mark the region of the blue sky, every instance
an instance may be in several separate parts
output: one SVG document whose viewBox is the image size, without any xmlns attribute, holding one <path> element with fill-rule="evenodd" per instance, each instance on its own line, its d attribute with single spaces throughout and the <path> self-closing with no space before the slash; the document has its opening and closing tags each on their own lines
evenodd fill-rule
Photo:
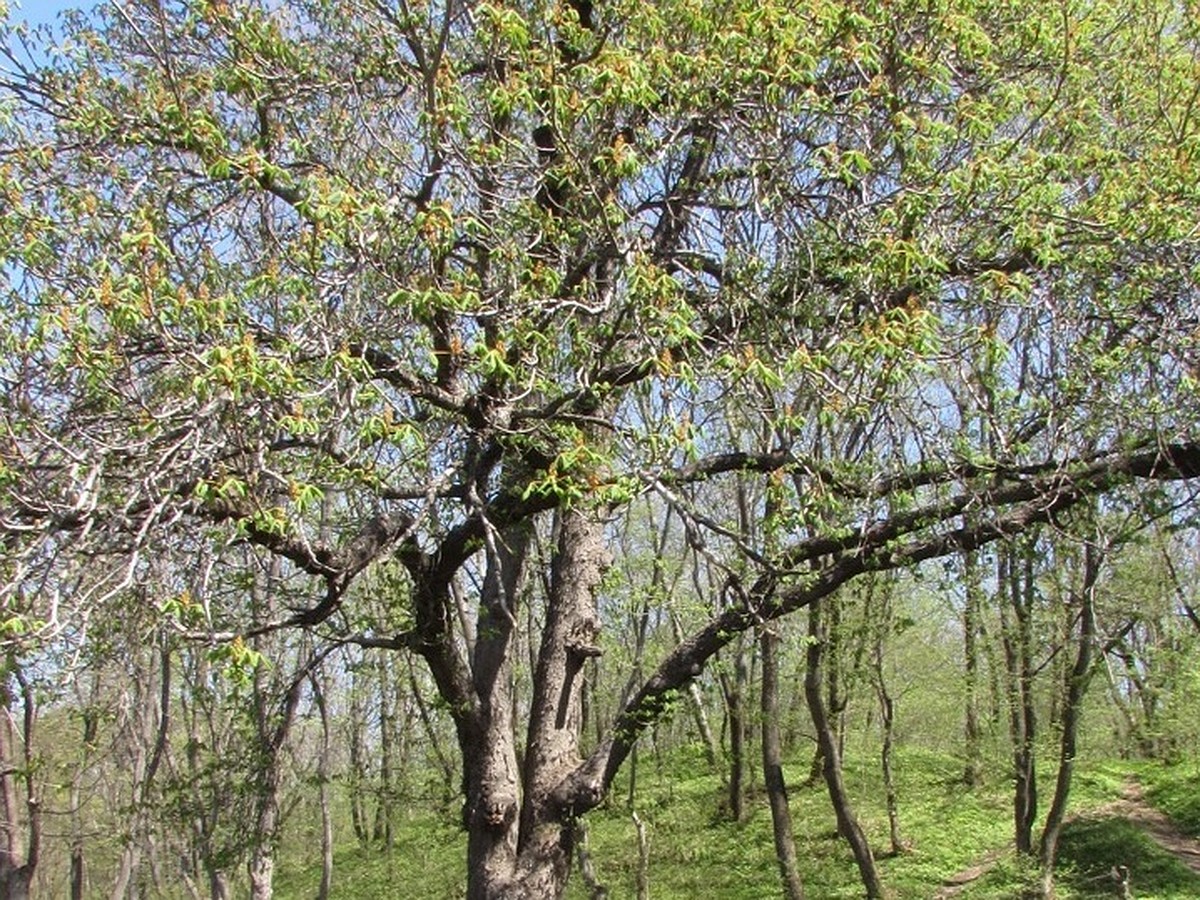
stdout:
<svg viewBox="0 0 1200 900">
<path fill-rule="evenodd" d="M 25 21 L 31 24 L 41 24 L 55 21 L 62 10 L 78 8 L 90 8 L 95 5 L 94 0 L 8 0 L 11 21 Z"/>
</svg>

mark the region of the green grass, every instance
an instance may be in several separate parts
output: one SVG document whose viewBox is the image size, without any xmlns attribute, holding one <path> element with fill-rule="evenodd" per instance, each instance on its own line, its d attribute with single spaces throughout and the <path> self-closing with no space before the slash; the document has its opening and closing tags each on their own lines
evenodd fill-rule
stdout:
<svg viewBox="0 0 1200 900">
<path fill-rule="evenodd" d="M 465 835 L 448 817 L 415 811 L 396 822 L 393 848 L 389 851 L 374 847 L 366 849 L 354 844 L 337 848 L 335 852 L 332 896 L 341 900 L 365 900 L 382 897 L 407 897 L 433 900 L 460 897 L 465 894 Z M 315 895 L 320 876 L 318 845 L 312 845 L 307 853 L 282 860 L 275 882 L 275 895 L 282 900 L 310 900 Z"/>
<path fill-rule="evenodd" d="M 1146 788 L 1147 800 L 1170 816 L 1180 830 L 1194 838 L 1200 839 L 1200 760 L 1192 760 L 1186 763 L 1167 765 L 1156 764 L 1143 766 L 1139 771 L 1139 776 Z"/>
<path fill-rule="evenodd" d="M 1163 900 L 1193 900 L 1200 895 L 1200 878 L 1152 840 L 1137 826 L 1120 817 L 1080 818 L 1068 824 L 1061 835 L 1058 882 L 1065 896 L 1085 898 L 1113 897 L 1112 881 L 1109 874 L 1114 865 L 1125 865 L 1129 867 L 1131 887 L 1136 897 Z"/>
<path fill-rule="evenodd" d="M 657 759 L 645 753 L 640 768 L 635 810 L 647 827 L 650 846 L 650 895 L 658 900 L 719 896 L 723 900 L 760 900 L 779 896 L 769 811 L 760 793 L 751 797 L 745 822 L 729 822 L 720 777 L 709 772 L 697 750 L 685 750 Z M 995 866 L 958 895 L 964 900 L 1012 900 L 1037 876 L 1030 866 L 1012 857 L 1009 785 L 999 762 L 982 788 L 967 791 L 960 780 L 961 762 L 951 755 L 909 749 L 896 756 L 902 831 L 910 851 L 880 861 L 883 877 L 895 900 L 927 900 L 947 878 L 993 852 L 999 854 Z M 393 851 L 340 849 L 335 861 L 335 898 L 357 900 L 387 895 L 436 899 L 462 897 L 465 879 L 465 838 L 451 815 L 412 811 L 397 827 Z M 1200 880 L 1132 826 L 1119 819 L 1080 818 L 1063 830 L 1058 893 L 1061 899 L 1112 896 L 1108 872 L 1118 862 L 1129 866 L 1138 900 L 1177 900 L 1200 897 Z M 808 770 L 809 756 L 797 753 L 787 770 L 801 875 L 810 898 L 860 898 L 862 890 L 849 849 L 835 834 L 833 815 L 823 786 L 799 787 Z M 586 818 L 593 864 L 613 899 L 636 896 L 637 838 L 626 800 L 629 775 L 619 778 L 608 803 Z M 887 848 L 887 823 L 877 763 L 873 756 L 851 757 L 844 773 L 859 816 L 878 854 Z M 1072 810 L 1093 808 L 1118 796 L 1130 765 L 1119 762 L 1086 765 L 1078 769 L 1072 793 Z M 1157 803 L 1162 796 L 1174 805 L 1167 812 L 1200 810 L 1200 785 L 1192 773 L 1169 769 L 1151 779 L 1145 766 L 1136 768 Z M 284 900 L 312 897 L 320 870 L 310 855 L 281 865 L 276 895 Z M 586 888 L 574 872 L 567 893 L 568 900 L 587 900 Z M 1048 806 L 1052 784 L 1041 784 L 1041 808 Z"/>
</svg>

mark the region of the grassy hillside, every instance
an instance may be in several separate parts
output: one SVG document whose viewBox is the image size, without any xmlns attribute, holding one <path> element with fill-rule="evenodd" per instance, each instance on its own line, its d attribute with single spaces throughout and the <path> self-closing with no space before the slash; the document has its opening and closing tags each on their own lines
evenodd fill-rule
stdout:
<svg viewBox="0 0 1200 900">
<path fill-rule="evenodd" d="M 724 900 L 757 900 L 779 896 L 769 812 L 761 796 L 741 824 L 727 820 L 720 778 L 706 772 L 701 755 L 684 751 L 659 760 L 642 759 L 635 809 L 649 831 L 650 896 L 656 899 L 718 897 Z M 932 898 L 947 877 L 1000 850 L 996 866 L 956 895 L 964 900 L 999 900 L 1016 896 L 1029 874 L 1004 852 L 1011 834 L 1008 786 L 1000 769 L 990 773 L 985 787 L 970 792 L 959 782 L 960 763 L 952 756 L 912 750 L 900 754 L 896 770 L 907 853 L 881 861 L 886 881 L 898 900 Z M 438 816 L 413 811 L 400 825 L 392 852 L 346 845 L 336 855 L 334 897 L 352 900 L 386 897 L 452 898 L 463 894 L 465 841 L 449 813 Z M 1200 880 L 1127 822 L 1115 817 L 1088 818 L 1072 822 L 1064 832 L 1059 883 L 1061 898 L 1113 896 L 1108 871 L 1115 863 L 1129 866 L 1136 895 L 1140 900 L 1200 897 Z M 810 898 L 858 898 L 862 892 L 849 851 L 835 834 L 833 817 L 823 786 L 800 786 L 808 771 L 809 758 L 797 755 L 788 770 L 801 871 Z M 598 876 L 614 898 L 636 897 L 637 837 L 626 799 L 628 783 L 622 780 L 607 805 L 586 819 L 591 851 Z M 887 822 L 877 764 L 871 757 L 851 758 L 845 773 L 862 819 L 880 855 L 886 850 Z M 1129 766 L 1115 763 L 1085 767 L 1078 775 L 1073 796 L 1074 809 L 1094 809 L 1117 798 Z M 1153 799 L 1167 798 L 1180 811 L 1200 808 L 1200 780 L 1183 771 L 1146 768 L 1138 772 Z M 319 875 L 314 856 L 289 847 L 279 876 L 277 896 L 285 900 L 312 898 Z M 586 900 L 587 890 L 575 872 L 567 896 L 573 900 Z M 1051 785 L 1042 786 L 1046 806 Z"/>
</svg>

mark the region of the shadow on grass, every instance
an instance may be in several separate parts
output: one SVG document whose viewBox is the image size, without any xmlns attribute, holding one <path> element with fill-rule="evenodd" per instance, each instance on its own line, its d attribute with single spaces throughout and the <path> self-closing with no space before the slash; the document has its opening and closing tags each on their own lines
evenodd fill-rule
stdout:
<svg viewBox="0 0 1200 900">
<path fill-rule="evenodd" d="M 1166 812 L 1180 829 L 1194 837 L 1200 837 L 1200 773 L 1190 774 L 1167 767 L 1162 773 L 1156 773 L 1156 777 L 1147 790 L 1147 795 L 1153 804 Z"/>
<path fill-rule="evenodd" d="M 1140 898 L 1200 898 L 1200 878 L 1154 841 L 1138 826 L 1118 817 L 1077 819 L 1065 827 L 1060 841 L 1058 882 L 1079 897 L 1114 897 L 1111 873 L 1113 866 L 1126 865 L 1130 873 L 1130 883 L 1134 896 Z"/>
</svg>

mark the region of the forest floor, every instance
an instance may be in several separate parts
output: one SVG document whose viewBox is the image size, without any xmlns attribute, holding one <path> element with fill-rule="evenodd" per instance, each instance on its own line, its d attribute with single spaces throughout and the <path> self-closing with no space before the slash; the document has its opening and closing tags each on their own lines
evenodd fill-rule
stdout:
<svg viewBox="0 0 1200 900">
<path fill-rule="evenodd" d="M 1125 782 L 1120 798 L 1083 814 L 1079 818 L 1091 818 L 1118 816 L 1141 827 L 1156 843 L 1200 876 L 1200 841 L 1187 836 L 1163 813 L 1146 802 L 1141 783 L 1132 777 Z"/>
<path fill-rule="evenodd" d="M 1200 876 L 1200 841 L 1189 836 L 1179 829 L 1170 818 L 1147 802 L 1142 785 L 1134 776 L 1128 776 L 1123 785 L 1120 798 L 1079 812 L 1069 817 L 1069 822 L 1095 821 L 1113 818 L 1122 819 L 1139 828 L 1160 847 L 1193 872 Z M 971 884 L 992 870 L 1011 850 L 1010 845 L 989 852 L 971 865 L 944 880 L 942 889 L 935 895 L 935 900 L 947 900 L 961 893 Z"/>
<path fill-rule="evenodd" d="M 694 746 L 669 753 L 643 755 L 635 796 L 624 773 L 606 803 L 586 817 L 588 840 L 597 878 L 613 897 L 636 897 L 638 836 L 631 815 L 636 810 L 649 836 L 651 896 L 664 900 L 689 900 L 698 896 L 753 900 L 779 895 L 770 816 L 759 789 L 749 791 L 746 817 L 732 822 L 725 805 L 728 787 Z M 1130 891 L 1139 900 L 1197 900 L 1200 896 L 1200 754 L 1192 754 L 1181 765 L 1094 759 L 1079 767 L 1072 793 L 1072 811 L 1062 833 L 1056 879 L 1059 896 L 1067 900 L 1108 900 L 1117 895 L 1111 869 L 1124 866 Z M 976 790 L 963 790 L 961 758 L 941 752 L 909 747 L 900 753 L 897 777 L 907 852 L 879 859 L 889 891 L 898 900 L 1010 900 L 1036 881 L 1036 868 L 1013 853 L 1010 785 L 1001 759 Z M 396 812 L 393 848 L 346 842 L 337 847 L 334 879 L 338 900 L 364 900 L 397 895 L 443 900 L 465 894 L 465 841 L 456 810 L 414 801 Z M 811 756 L 798 750 L 791 764 L 798 783 L 789 796 L 807 896 L 843 900 L 863 896 L 850 851 L 838 836 L 825 790 L 798 781 L 810 768 Z M 310 849 L 321 841 L 314 829 L 319 816 L 299 814 L 280 867 L 276 896 L 282 900 L 312 898 L 321 873 Z M 858 798 L 860 819 L 882 845 L 888 828 L 877 761 L 867 753 L 849 755 L 845 773 Z M 593 893 L 574 874 L 567 884 L 567 900 L 589 900 Z M 1042 795 L 1052 789 L 1050 774 L 1043 774 Z"/>
</svg>

